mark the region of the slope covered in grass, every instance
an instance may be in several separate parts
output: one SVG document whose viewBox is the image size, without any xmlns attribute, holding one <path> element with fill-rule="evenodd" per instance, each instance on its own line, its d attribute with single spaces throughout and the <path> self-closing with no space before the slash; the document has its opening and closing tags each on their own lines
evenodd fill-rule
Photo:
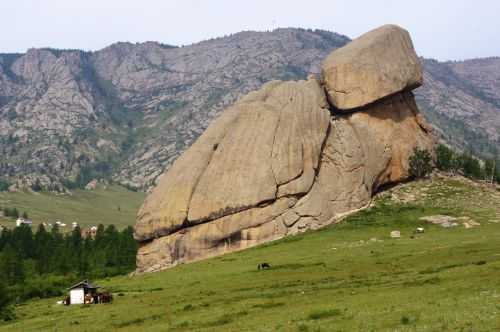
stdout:
<svg viewBox="0 0 500 332">
<path fill-rule="evenodd" d="M 18 321 L 0 326 L 0 331 L 104 331 L 415 331 L 494 331 L 500 328 L 500 192 L 454 180 L 437 179 L 433 181 L 413 183 L 396 188 L 379 196 L 372 208 L 347 218 L 341 224 L 214 259 L 176 267 L 159 273 L 130 277 L 119 277 L 97 281 L 115 294 L 115 302 L 109 305 L 63 307 L 55 304 L 58 299 L 38 300 L 16 307 Z M 470 229 L 460 226 L 448 229 L 423 223 L 418 218 L 435 214 L 469 217 L 482 225 Z M 272 266 L 270 270 L 258 271 L 256 267 L 260 262 L 267 262 Z M 400 229 L 401 239 L 390 239 L 389 232 Z M 420 226 L 426 227 L 425 233 L 413 235 L 413 231 Z"/>
<path fill-rule="evenodd" d="M 119 186 L 110 186 L 104 187 L 100 186 L 98 189 L 90 191 L 84 190 L 76 190 L 70 195 L 59 195 L 52 193 L 45 192 L 41 193 L 25 192 L 17 192 L 13 193 L 5 192 L 0 192 L 0 207 L 16 208 L 21 213 L 26 211 L 31 219 L 33 219 L 35 225 L 44 222 L 54 222 L 58 220 L 70 226 L 72 222 L 78 222 L 81 226 L 86 227 L 99 224 L 101 223 L 105 225 L 113 224 L 120 228 L 125 226 L 134 225 L 136 214 L 145 197 L 145 193 L 131 191 Z M 14 226 L 14 220 L 0 217 L 0 225 L 9 226 Z"/>
</svg>

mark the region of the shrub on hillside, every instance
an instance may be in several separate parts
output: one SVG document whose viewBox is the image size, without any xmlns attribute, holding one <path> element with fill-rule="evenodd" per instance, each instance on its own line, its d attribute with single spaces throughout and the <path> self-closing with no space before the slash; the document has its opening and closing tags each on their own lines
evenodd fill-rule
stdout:
<svg viewBox="0 0 500 332">
<path fill-rule="evenodd" d="M 420 149 L 416 146 L 412 155 L 409 159 L 409 172 L 411 177 L 417 178 L 421 178 L 425 177 L 430 174 L 433 168 L 432 159 L 430 152 L 424 149 Z"/>
<path fill-rule="evenodd" d="M 7 207 L 3 208 L 3 215 L 6 217 L 10 217 L 14 219 L 20 218 L 19 217 L 19 210 L 18 212 L 17 208 L 10 208 Z"/>
<path fill-rule="evenodd" d="M 5 191 L 7 191 L 10 185 L 7 181 L 0 179 L 0 192 Z"/>
</svg>

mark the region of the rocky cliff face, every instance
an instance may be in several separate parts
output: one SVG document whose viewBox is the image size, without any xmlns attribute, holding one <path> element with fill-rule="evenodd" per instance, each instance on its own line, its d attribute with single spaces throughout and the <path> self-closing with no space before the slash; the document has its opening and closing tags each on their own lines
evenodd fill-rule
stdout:
<svg viewBox="0 0 500 332">
<path fill-rule="evenodd" d="M 99 149 L 103 154 L 117 148 L 112 144 L 97 144 L 98 137 L 115 131 L 113 127 L 103 128 L 96 125 L 109 123 L 109 117 L 103 105 L 103 96 L 95 87 L 91 77 L 89 54 L 77 51 L 58 54 L 48 50 L 30 50 L 24 55 L 0 56 L 0 108 L 0 149 L 2 153 L 2 160 L 0 164 L 0 175 L 15 180 L 31 183 L 38 179 L 49 186 L 59 186 L 61 178 L 73 175 L 84 163 L 93 160 Z"/>
<path fill-rule="evenodd" d="M 414 148 L 432 149 L 433 143 L 428 132 L 428 127 L 420 116 L 411 90 L 422 81 L 422 71 L 407 31 L 395 26 L 385 26 L 366 34 L 334 52 L 323 62 L 321 82 L 312 76 L 306 81 L 273 81 L 244 97 L 225 111 L 173 165 L 146 200 L 138 215 L 135 236 L 141 243 L 137 258 L 138 272 L 149 272 L 245 248 L 310 229 L 316 229 L 337 221 L 340 216 L 366 206 L 374 193 L 384 184 L 397 182 L 408 178 L 408 160 Z"/>
<path fill-rule="evenodd" d="M 320 60 L 333 49 L 346 43 L 349 38 L 329 32 L 291 29 L 281 29 L 271 32 L 246 32 L 185 47 L 172 47 L 152 42 L 140 44 L 119 43 L 94 53 L 44 49 L 30 50 L 25 54 L 0 55 L 0 150 L 4 158 L 0 163 L 0 177 L 27 185 L 39 178 L 44 185 L 59 187 L 63 178 L 78 181 L 92 180 L 92 176 L 111 176 L 119 182 L 141 188 L 148 188 L 162 171 L 201 134 L 211 120 L 243 94 L 258 88 L 265 82 L 275 79 L 297 79 L 305 77 L 309 72 L 318 72 Z"/>
<path fill-rule="evenodd" d="M 24 54 L 0 54 L 0 179 L 28 187 L 38 180 L 47 189 L 59 189 L 70 180 L 84 185 L 95 177 L 106 177 L 144 190 L 157 182 L 158 177 L 207 127 L 209 123 L 238 98 L 272 80 L 305 79 L 309 73 L 319 74 L 321 61 L 333 50 L 346 44 L 350 39 L 330 32 L 295 29 L 280 29 L 270 32 L 245 32 L 184 47 L 173 47 L 153 42 L 139 44 L 117 43 L 95 53 L 75 50 L 33 49 Z M 417 101 L 424 114 L 446 139 L 460 147 L 490 153 L 499 142 L 500 124 L 500 98 L 497 92 L 500 61 L 497 57 L 460 62 L 440 62 L 424 59 L 425 87 L 416 91 Z"/>
</svg>

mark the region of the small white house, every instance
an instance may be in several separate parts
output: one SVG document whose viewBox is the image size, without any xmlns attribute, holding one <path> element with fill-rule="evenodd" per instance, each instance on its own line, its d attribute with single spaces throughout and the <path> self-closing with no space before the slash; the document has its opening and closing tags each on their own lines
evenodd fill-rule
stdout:
<svg viewBox="0 0 500 332">
<path fill-rule="evenodd" d="M 87 279 L 76 284 L 69 288 L 69 304 L 73 305 L 74 304 L 84 304 L 86 295 L 91 295 L 92 297 L 97 293 L 97 289 L 101 287 L 96 285 L 92 285 Z"/>
<path fill-rule="evenodd" d="M 22 225 L 26 225 L 31 227 L 32 226 L 32 222 L 31 220 L 27 220 L 22 218 L 18 218 L 16 221 L 16 227 L 20 227 Z"/>
</svg>

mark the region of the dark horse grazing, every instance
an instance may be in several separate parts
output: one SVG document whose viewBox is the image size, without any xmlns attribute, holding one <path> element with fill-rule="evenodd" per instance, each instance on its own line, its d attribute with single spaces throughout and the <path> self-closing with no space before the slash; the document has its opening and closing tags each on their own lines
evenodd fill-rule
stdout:
<svg viewBox="0 0 500 332">
<path fill-rule="evenodd" d="M 107 292 L 102 292 L 104 293 L 100 293 L 99 296 L 100 303 L 111 303 L 113 301 L 113 297 L 111 293 Z"/>
<path fill-rule="evenodd" d="M 258 270 L 268 269 L 272 267 L 267 263 L 266 262 L 258 264 Z"/>
</svg>

